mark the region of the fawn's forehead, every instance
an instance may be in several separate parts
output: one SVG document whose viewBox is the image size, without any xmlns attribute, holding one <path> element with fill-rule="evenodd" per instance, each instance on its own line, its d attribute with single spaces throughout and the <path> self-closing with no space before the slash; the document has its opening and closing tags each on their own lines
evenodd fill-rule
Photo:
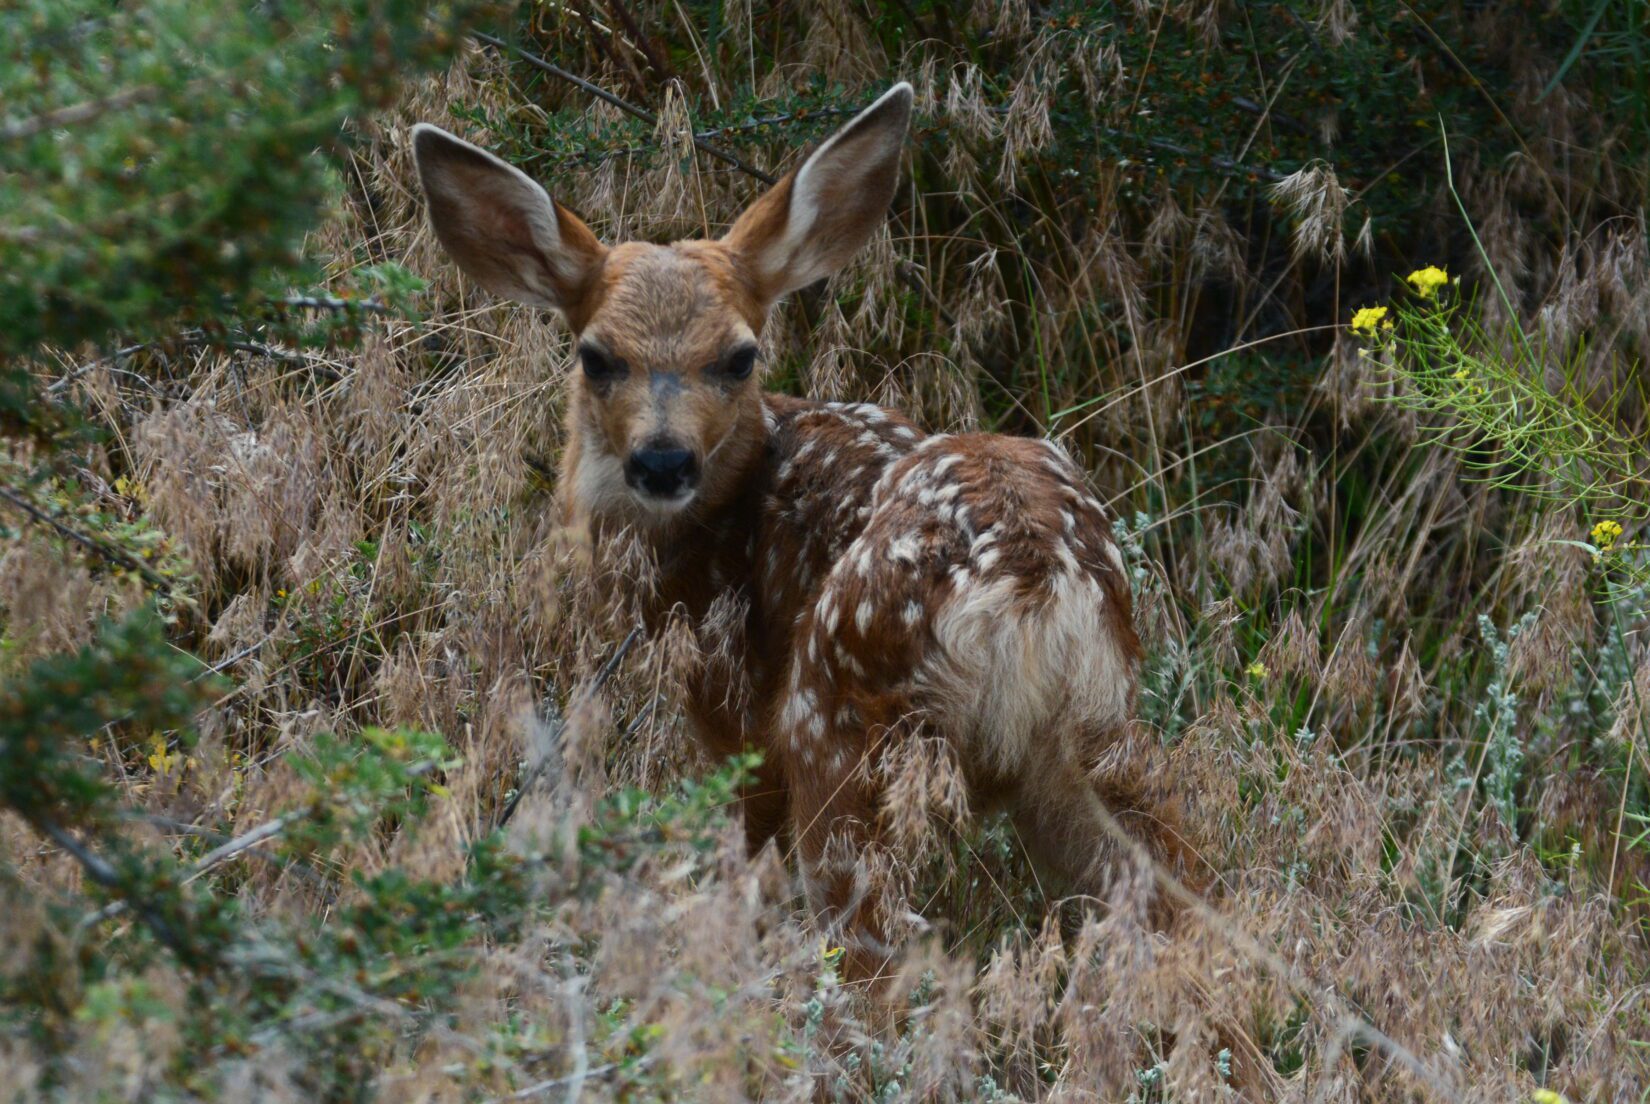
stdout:
<svg viewBox="0 0 1650 1104">
<path fill-rule="evenodd" d="M 640 368 L 678 371 L 717 358 L 738 342 L 750 340 L 761 327 L 761 312 L 729 251 L 718 242 L 693 241 L 668 244 L 627 243 L 614 247 L 606 258 L 581 335 Z"/>
</svg>

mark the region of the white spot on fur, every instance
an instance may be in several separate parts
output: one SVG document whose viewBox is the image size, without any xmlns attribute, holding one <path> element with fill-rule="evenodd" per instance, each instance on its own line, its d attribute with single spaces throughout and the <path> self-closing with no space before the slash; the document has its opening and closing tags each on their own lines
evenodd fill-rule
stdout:
<svg viewBox="0 0 1650 1104">
<path fill-rule="evenodd" d="M 850 560 L 853 571 L 859 577 L 868 578 L 872 570 L 873 549 L 870 542 L 862 538 L 856 541 L 850 550 Z"/>
<path fill-rule="evenodd" d="M 864 600 L 858 606 L 855 617 L 855 624 L 862 636 L 867 633 L 875 612 L 874 607 L 869 600 Z"/>
<path fill-rule="evenodd" d="M 817 715 L 816 708 L 817 700 L 812 688 L 805 688 L 789 694 L 780 716 L 780 727 L 794 731 L 802 724 Z"/>
<path fill-rule="evenodd" d="M 887 557 L 890 562 L 901 562 L 914 565 L 917 561 L 921 546 L 919 540 L 915 535 L 908 534 L 898 538 L 891 544 L 887 553 Z"/>
</svg>

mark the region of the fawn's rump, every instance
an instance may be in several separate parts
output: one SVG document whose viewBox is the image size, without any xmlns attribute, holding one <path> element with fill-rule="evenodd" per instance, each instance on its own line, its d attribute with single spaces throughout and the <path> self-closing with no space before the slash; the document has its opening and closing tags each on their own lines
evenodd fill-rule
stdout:
<svg viewBox="0 0 1650 1104">
<path fill-rule="evenodd" d="M 941 728 L 963 743 L 970 759 L 989 771 L 1007 776 L 1022 775 L 1034 759 L 1052 756 L 1079 770 L 1105 750 L 1093 745 L 1116 734 L 1127 720 L 1132 688 L 1131 657 L 1110 629 L 1116 615 L 1104 586 L 1086 572 L 1062 570 L 1048 576 L 1043 591 L 1027 595 L 1015 580 L 999 579 L 962 588 L 947 599 L 934 622 L 932 645 L 915 678 L 926 711 Z"/>
<path fill-rule="evenodd" d="M 907 663 L 911 702 L 923 721 L 951 737 L 967 760 L 986 773 L 1012 778 L 1056 760 L 1078 771 L 1095 760 L 1128 719 L 1139 647 L 1132 625 L 1127 581 L 1103 511 L 1063 452 L 1045 442 L 981 435 L 932 437 L 886 471 L 874 494 L 869 522 L 827 584 L 827 593 L 862 616 L 849 635 L 886 660 L 896 651 Z"/>
</svg>

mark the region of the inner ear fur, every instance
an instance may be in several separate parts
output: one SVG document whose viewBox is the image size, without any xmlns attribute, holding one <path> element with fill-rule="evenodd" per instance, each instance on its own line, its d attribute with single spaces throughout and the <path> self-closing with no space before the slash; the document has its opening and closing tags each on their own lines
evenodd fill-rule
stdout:
<svg viewBox="0 0 1650 1104">
<path fill-rule="evenodd" d="M 526 174 L 493 155 L 430 124 L 418 124 L 412 131 L 413 151 L 435 235 L 462 271 L 491 293 L 522 303 L 558 309 L 572 317 L 592 286 L 608 252 L 582 220 L 555 201 Z"/>
<path fill-rule="evenodd" d="M 908 83 L 897 84 L 827 140 L 805 162 L 756 201 L 736 221 L 723 240 L 743 262 L 765 307 L 779 298 L 840 270 L 866 242 L 884 219 L 898 183 L 898 169 L 911 114 L 913 91 Z"/>
</svg>

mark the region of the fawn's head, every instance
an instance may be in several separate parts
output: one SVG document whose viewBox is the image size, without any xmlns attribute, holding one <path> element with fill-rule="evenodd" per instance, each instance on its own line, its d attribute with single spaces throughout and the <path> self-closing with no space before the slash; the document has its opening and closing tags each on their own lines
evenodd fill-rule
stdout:
<svg viewBox="0 0 1650 1104">
<path fill-rule="evenodd" d="M 839 270 L 881 224 L 892 196 L 912 102 L 912 87 L 901 82 L 861 113 L 751 205 L 721 239 L 604 246 L 586 225 L 521 171 L 431 125 L 413 131 L 414 150 L 436 235 L 462 270 L 489 291 L 514 301 L 560 311 L 576 335 L 581 372 L 575 378 L 570 449 L 578 450 L 572 492 L 588 510 L 619 510 L 638 519 L 669 517 L 696 500 L 715 502 L 730 492 L 761 445 L 761 399 L 755 369 L 759 338 L 768 310 L 779 298 Z"/>
</svg>

